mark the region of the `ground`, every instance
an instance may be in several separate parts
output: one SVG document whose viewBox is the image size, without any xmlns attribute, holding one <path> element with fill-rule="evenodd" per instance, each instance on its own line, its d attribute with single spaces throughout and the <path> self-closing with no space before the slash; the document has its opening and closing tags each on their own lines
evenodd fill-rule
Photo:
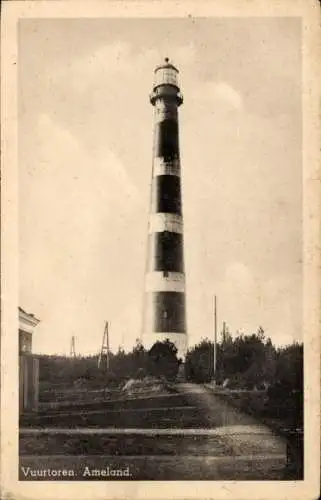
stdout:
<svg viewBox="0 0 321 500">
<path fill-rule="evenodd" d="M 265 480 L 286 479 L 286 443 L 282 438 L 275 436 L 269 428 L 224 402 L 204 386 L 184 383 L 176 385 L 176 392 L 105 403 L 101 408 L 80 408 L 76 410 L 47 412 L 36 419 L 30 417 L 21 422 L 20 449 L 20 479 L 32 479 L 25 476 L 26 468 L 53 469 L 68 468 L 75 471 L 74 480 L 124 479 L 124 476 L 83 476 L 83 471 L 88 469 L 123 470 L 129 467 L 130 475 L 125 479 L 156 480 Z"/>
</svg>

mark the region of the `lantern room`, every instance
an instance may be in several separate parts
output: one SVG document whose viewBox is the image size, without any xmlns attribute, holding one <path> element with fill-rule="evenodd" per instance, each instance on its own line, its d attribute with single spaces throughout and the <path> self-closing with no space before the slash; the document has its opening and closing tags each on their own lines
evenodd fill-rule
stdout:
<svg viewBox="0 0 321 500">
<path fill-rule="evenodd" d="M 174 65 L 170 63 L 168 58 L 166 58 L 163 64 L 155 68 L 155 72 L 153 90 L 152 94 L 150 96 L 150 101 L 154 106 L 157 99 L 166 98 L 170 99 L 175 100 L 178 106 L 183 103 L 183 98 L 180 92 L 178 81 L 178 75 L 179 71 L 177 69 Z"/>
</svg>

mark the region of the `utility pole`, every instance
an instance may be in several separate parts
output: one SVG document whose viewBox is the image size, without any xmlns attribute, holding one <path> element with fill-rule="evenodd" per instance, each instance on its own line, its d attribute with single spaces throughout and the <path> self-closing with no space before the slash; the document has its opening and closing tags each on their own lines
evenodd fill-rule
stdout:
<svg viewBox="0 0 321 500">
<path fill-rule="evenodd" d="M 214 296 L 214 337 L 213 356 L 213 376 L 214 386 L 216 383 L 216 375 L 217 355 L 217 298 L 215 294 Z"/>
<path fill-rule="evenodd" d="M 226 323 L 227 322 L 223 321 L 222 337 L 223 342 L 225 342 L 226 338 Z"/>
<path fill-rule="evenodd" d="M 75 336 L 72 336 L 71 339 L 70 356 L 70 357 L 74 357 L 74 358 L 76 357 L 75 344 Z"/>
<path fill-rule="evenodd" d="M 109 334 L 108 321 L 106 321 L 103 336 L 101 349 L 98 360 L 98 368 L 101 368 L 103 363 L 106 370 L 107 371 L 109 371 L 109 341 Z"/>
</svg>

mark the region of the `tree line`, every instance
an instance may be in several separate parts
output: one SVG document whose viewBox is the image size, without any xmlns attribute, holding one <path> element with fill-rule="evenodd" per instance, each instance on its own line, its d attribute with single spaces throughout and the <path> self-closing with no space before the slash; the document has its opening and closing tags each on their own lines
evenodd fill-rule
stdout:
<svg viewBox="0 0 321 500">
<path fill-rule="evenodd" d="M 120 347 L 116 353 L 109 353 L 109 370 L 106 369 L 106 359 L 102 359 L 101 367 L 98 367 L 98 355 L 90 356 L 69 357 L 54 355 L 39 355 L 40 365 L 40 382 L 51 385 L 71 384 L 80 379 L 92 386 L 101 385 L 103 381 L 117 384 L 132 378 L 142 378 L 148 375 L 174 380 L 179 372 L 186 380 L 197 383 L 203 383 L 210 382 L 214 376 L 214 344 L 208 339 L 204 339 L 196 345 L 188 350 L 184 364 L 177 357 L 177 350 L 174 344 L 167 340 L 163 342 L 156 342 L 150 350 L 146 350 L 138 340 L 131 352 L 126 352 Z M 221 335 L 216 347 L 216 369 L 215 378 L 217 383 L 231 389 L 265 389 L 270 386 L 281 385 L 292 390 L 301 390 L 303 386 L 303 343 L 296 343 L 283 347 L 276 347 L 260 326 L 256 333 L 233 336 L 226 330 Z"/>
<path fill-rule="evenodd" d="M 43 388 L 57 386 L 57 387 L 68 386 L 77 382 L 81 382 L 85 385 L 92 388 L 100 387 L 104 384 L 117 386 L 129 379 L 143 378 L 149 376 L 165 379 L 171 381 L 175 381 L 181 361 L 177 357 L 177 350 L 174 344 L 168 340 L 161 342 L 156 342 L 150 350 L 146 350 L 138 340 L 134 347 L 130 352 L 126 352 L 120 347 L 116 353 L 110 352 L 108 366 L 106 355 L 103 356 L 99 366 L 98 359 L 98 355 L 88 356 L 69 357 L 54 355 L 38 355 L 39 361 L 39 379 Z"/>
<path fill-rule="evenodd" d="M 256 333 L 232 337 L 229 332 L 225 331 L 217 345 L 216 354 L 217 360 L 215 378 L 219 388 L 235 389 L 236 393 L 225 393 L 224 397 L 244 411 L 249 412 L 262 419 L 267 419 L 270 424 L 277 421 L 282 422 L 283 427 L 294 428 L 303 428 L 303 420 L 304 399 L 303 392 L 304 383 L 303 362 L 303 343 L 296 343 L 281 347 L 275 347 L 270 338 L 266 338 L 263 329 L 259 328 Z M 198 383 L 210 382 L 214 375 L 214 343 L 206 339 L 188 351 L 185 362 L 185 376 L 187 380 Z M 240 389 L 251 392 L 240 393 Z M 253 389 L 257 391 L 255 396 Z"/>
<path fill-rule="evenodd" d="M 264 389 L 277 383 L 281 383 L 290 387 L 298 389 L 302 388 L 303 380 L 303 343 L 295 343 L 282 347 L 275 347 L 270 338 L 265 336 L 264 330 L 260 327 L 256 333 L 241 335 L 234 337 L 227 331 L 222 334 L 216 348 L 216 371 L 215 376 L 217 383 L 231 388 L 246 389 Z M 188 380 L 199 383 L 209 382 L 214 376 L 214 343 L 205 339 L 188 351 L 185 362 L 185 373 Z"/>
</svg>

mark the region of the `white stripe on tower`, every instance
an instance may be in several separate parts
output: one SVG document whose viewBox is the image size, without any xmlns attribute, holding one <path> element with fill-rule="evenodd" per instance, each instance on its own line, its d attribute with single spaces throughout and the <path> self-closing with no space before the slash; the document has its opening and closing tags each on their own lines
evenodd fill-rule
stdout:
<svg viewBox="0 0 321 500">
<path fill-rule="evenodd" d="M 185 292 L 185 274 L 178 272 L 156 271 L 146 273 L 145 284 L 145 292 Z"/>
<path fill-rule="evenodd" d="M 180 177 L 180 163 L 179 159 L 173 159 L 170 161 L 165 161 L 163 157 L 156 157 L 155 159 L 154 157 L 153 170 L 153 177 L 164 175 L 170 175 Z"/>
<path fill-rule="evenodd" d="M 149 227 L 148 231 L 150 235 L 155 232 L 164 232 L 164 231 L 177 233 L 179 234 L 183 234 L 183 220 L 181 215 L 170 213 L 154 213 L 149 215 Z"/>
</svg>

